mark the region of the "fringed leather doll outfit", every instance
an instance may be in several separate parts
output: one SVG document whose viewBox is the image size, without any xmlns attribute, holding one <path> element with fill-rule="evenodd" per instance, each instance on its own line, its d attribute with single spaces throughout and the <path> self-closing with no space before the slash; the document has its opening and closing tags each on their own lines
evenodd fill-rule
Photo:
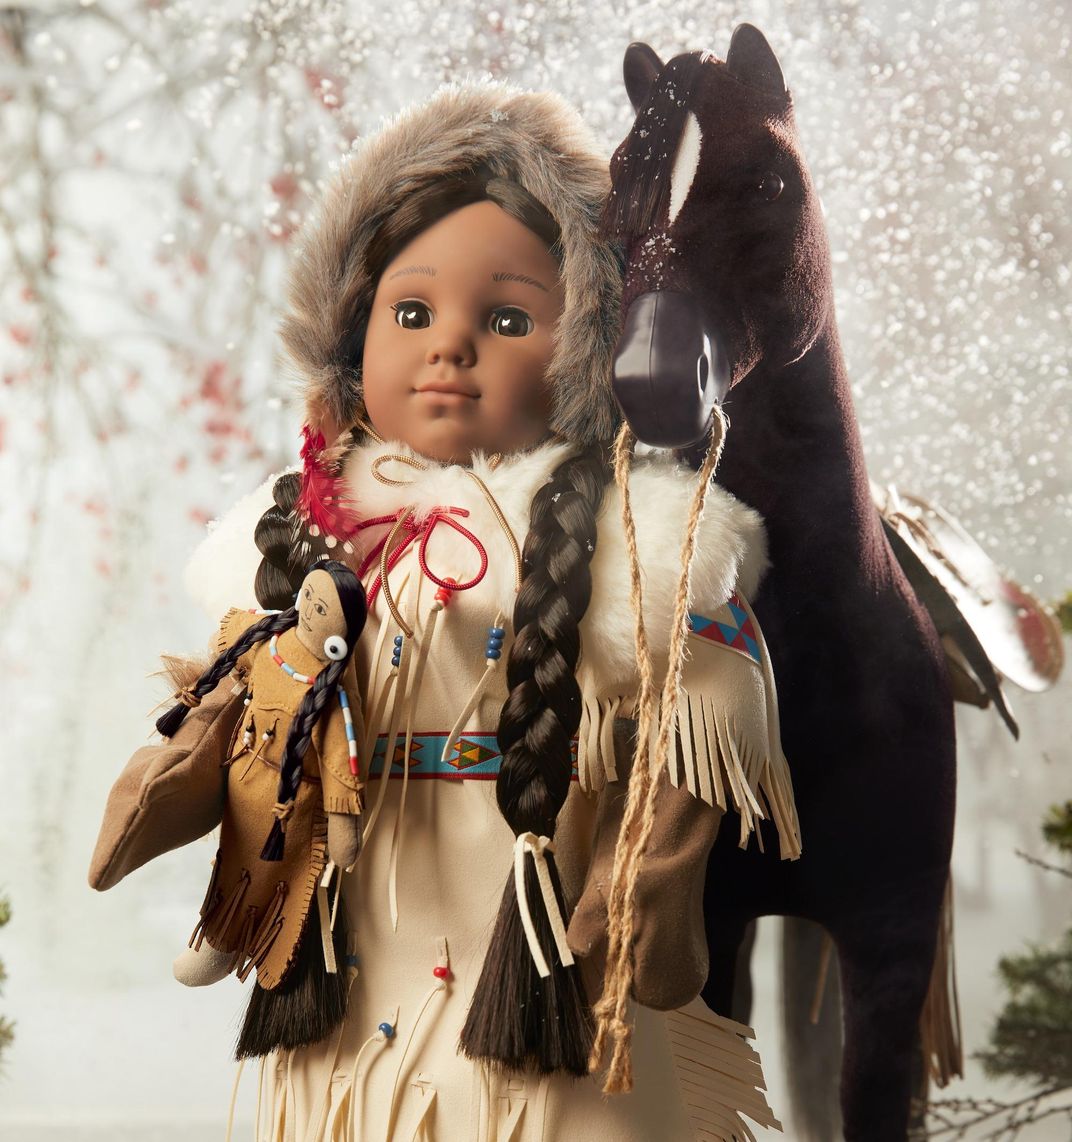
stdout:
<svg viewBox="0 0 1072 1142">
<path fill-rule="evenodd" d="M 219 760 L 229 773 L 219 850 L 193 939 L 196 946 L 205 938 L 215 949 L 236 955 L 238 977 L 244 980 L 255 967 L 260 985 L 271 990 L 282 981 L 294 960 L 300 937 L 326 863 L 327 812 L 361 814 L 360 782 L 350 771 L 346 723 L 342 705 L 333 699 L 327 714 L 314 725 L 311 745 L 303 760 L 302 782 L 293 804 L 278 806 L 276 813 L 285 823 L 286 843 L 281 861 L 259 860 L 271 820 L 264 809 L 275 805 L 287 732 L 309 687 L 299 676 L 312 677 L 323 667 L 290 630 L 279 636 L 276 655 L 266 641 L 240 657 L 236 668 L 248 681 L 243 714 L 233 734 L 227 756 Z M 219 655 L 263 615 L 234 607 L 224 618 L 212 649 Z M 357 697 L 352 667 L 344 676 L 342 688 Z"/>
<path fill-rule="evenodd" d="M 336 176 L 297 253 L 282 333 L 289 356 L 305 380 L 308 426 L 328 442 L 324 461 L 340 465 L 340 484 L 357 515 L 357 529 L 331 550 L 360 572 L 368 597 L 368 620 L 354 655 L 363 833 L 361 854 L 343 881 L 336 925 L 344 925 L 349 1003 L 345 1023 L 324 1041 L 267 1057 L 261 1072 L 257 1141 L 466 1142 L 665 1142 L 751 1137 L 739 1114 L 773 1126 L 757 1058 L 736 1024 L 712 1015 L 697 997 L 708 969 L 702 907 L 705 861 L 722 818 L 746 840 L 760 815 L 775 820 L 785 857 L 799 853 L 799 838 L 768 656 L 748 604 L 766 564 L 762 523 L 756 514 L 713 486 L 702 515 L 688 601 L 689 630 L 670 757 L 659 774 L 650 844 L 635 888 L 633 1090 L 606 1099 L 598 1078 L 498 1072 L 459 1053 L 458 1042 L 510 869 L 534 860 L 543 900 L 518 898 L 522 914 L 545 908 L 562 963 L 579 962 L 592 1002 L 599 996 L 607 937 L 608 896 L 633 751 L 629 733 L 638 687 L 630 563 L 618 489 L 608 484 L 590 565 L 592 597 L 580 625 L 579 685 L 582 705 L 571 788 L 557 821 L 553 854 L 572 913 L 560 913 L 543 876 L 546 839 L 524 833 L 516 839 L 496 805 L 499 716 L 506 698 L 505 667 L 514 635 L 511 623 L 533 496 L 571 451 L 613 438 L 619 419 L 610 384 L 620 282 L 618 255 L 599 236 L 597 221 L 608 190 L 607 167 L 577 115 L 558 98 L 490 84 L 449 89 L 386 125 Z M 549 441 L 526 452 L 473 459 L 471 467 L 439 464 L 363 432 L 360 359 L 353 356 L 354 334 L 376 291 L 364 255 L 377 227 L 413 190 L 479 167 L 520 184 L 552 212 L 559 226 L 565 303 L 546 380 L 553 397 Z M 629 482 L 643 586 L 643 614 L 657 679 L 667 674 L 670 630 L 681 585 L 680 549 L 695 483 L 692 473 L 665 457 L 636 459 Z M 210 614 L 255 604 L 253 526 L 271 502 L 269 484 L 237 506 L 196 553 L 187 577 Z M 103 829 L 94 882 L 105 888 L 155 853 L 128 802 L 137 777 L 129 771 Z M 233 697 L 212 704 L 224 733 L 199 709 L 162 750 L 182 774 L 220 765 L 228 741 L 242 736 Z M 159 763 L 138 753 L 150 791 L 168 780 Z M 320 774 L 345 764 L 345 755 L 325 741 Z M 310 870 L 321 861 L 314 827 Z M 173 831 L 156 852 L 183 842 Z M 339 796 L 357 795 L 344 780 Z"/>
</svg>

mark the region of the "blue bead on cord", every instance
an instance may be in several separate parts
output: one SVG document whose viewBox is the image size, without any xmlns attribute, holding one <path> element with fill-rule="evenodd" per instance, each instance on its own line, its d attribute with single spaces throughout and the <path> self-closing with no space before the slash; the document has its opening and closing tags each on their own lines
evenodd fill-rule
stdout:
<svg viewBox="0 0 1072 1142">
<path fill-rule="evenodd" d="M 485 658 L 497 660 L 501 658 L 504 636 L 504 627 L 489 627 L 489 632 L 485 654 Z"/>
</svg>

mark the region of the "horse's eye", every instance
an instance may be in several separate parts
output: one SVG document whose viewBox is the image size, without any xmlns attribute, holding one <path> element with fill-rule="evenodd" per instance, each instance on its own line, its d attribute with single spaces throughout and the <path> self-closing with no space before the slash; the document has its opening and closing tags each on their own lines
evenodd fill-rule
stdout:
<svg viewBox="0 0 1072 1142">
<path fill-rule="evenodd" d="M 784 182 L 776 172 L 767 172 L 760 180 L 757 187 L 758 194 L 764 201 L 772 202 L 778 198 L 784 189 Z"/>
</svg>

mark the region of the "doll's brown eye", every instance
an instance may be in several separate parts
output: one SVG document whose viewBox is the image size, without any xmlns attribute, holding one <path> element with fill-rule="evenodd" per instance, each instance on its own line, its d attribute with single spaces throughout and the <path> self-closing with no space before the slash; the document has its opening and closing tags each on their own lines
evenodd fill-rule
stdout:
<svg viewBox="0 0 1072 1142">
<path fill-rule="evenodd" d="M 431 312 L 425 304 L 417 301 L 402 301 L 391 306 L 395 313 L 396 324 L 405 329 L 420 329 L 427 328 L 432 322 Z"/>
<path fill-rule="evenodd" d="M 321 604 L 316 604 L 315 608 L 319 615 L 326 615 L 326 608 Z"/>
<path fill-rule="evenodd" d="M 506 337 L 523 337 L 530 333 L 534 326 L 531 317 L 521 309 L 514 307 L 503 307 L 493 312 L 490 323 L 491 331 Z"/>
</svg>

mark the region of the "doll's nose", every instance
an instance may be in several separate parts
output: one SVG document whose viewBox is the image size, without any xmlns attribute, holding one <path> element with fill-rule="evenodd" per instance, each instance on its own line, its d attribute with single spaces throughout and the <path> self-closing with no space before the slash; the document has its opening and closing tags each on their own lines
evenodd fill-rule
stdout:
<svg viewBox="0 0 1072 1142">
<path fill-rule="evenodd" d="M 476 353 L 474 340 L 467 328 L 459 323 L 438 322 L 433 328 L 437 331 L 437 336 L 433 337 L 429 346 L 427 356 L 427 364 L 449 364 L 461 367 L 470 367 L 475 363 Z"/>
</svg>

